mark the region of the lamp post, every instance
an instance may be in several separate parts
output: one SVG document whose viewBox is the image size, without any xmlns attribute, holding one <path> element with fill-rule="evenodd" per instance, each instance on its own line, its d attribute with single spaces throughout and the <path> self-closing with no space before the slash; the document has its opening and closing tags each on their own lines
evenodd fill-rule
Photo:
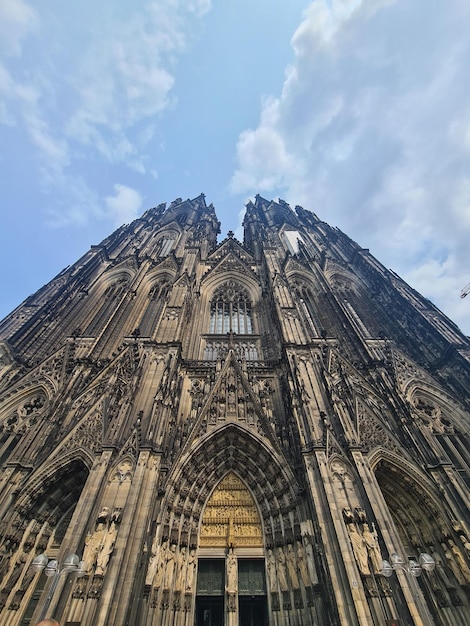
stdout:
<svg viewBox="0 0 470 626">
<path fill-rule="evenodd" d="M 57 559 L 49 559 L 44 552 L 33 559 L 30 567 L 34 570 L 40 572 L 44 570 L 45 576 L 54 578 L 53 579 L 42 607 L 38 621 L 40 622 L 46 618 L 46 614 L 49 608 L 52 598 L 57 586 L 61 574 L 75 573 L 78 578 L 85 575 L 84 564 L 76 554 L 71 554 L 66 557 L 61 567 Z"/>
<path fill-rule="evenodd" d="M 380 574 L 388 578 L 392 575 L 394 571 L 401 570 L 410 578 L 413 594 L 419 607 L 419 612 L 427 624 L 433 626 L 433 621 L 427 606 L 423 600 L 419 587 L 415 579 L 420 576 L 423 570 L 429 572 L 433 571 L 435 567 L 435 560 L 428 554 L 423 552 L 419 554 L 418 561 L 414 559 L 409 560 L 407 564 L 398 553 L 394 552 L 390 556 L 390 561 L 383 560 Z"/>
</svg>

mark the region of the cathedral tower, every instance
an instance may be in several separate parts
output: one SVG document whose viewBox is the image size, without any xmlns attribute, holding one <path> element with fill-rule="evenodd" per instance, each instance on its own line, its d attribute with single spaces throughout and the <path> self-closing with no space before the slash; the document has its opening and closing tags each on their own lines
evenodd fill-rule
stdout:
<svg viewBox="0 0 470 626">
<path fill-rule="evenodd" d="M 123 226 L 19 306 L 0 323 L 0 626 L 33 626 L 45 614 L 68 626 L 381 626 L 385 624 L 451 626 L 470 623 L 470 448 L 470 341 L 440 311 L 348 237 L 307 210 L 257 197 L 246 206 L 243 244 L 231 233 L 218 244 L 219 223 L 213 207 L 202 196 L 149 209 L 140 219 Z M 49 565 L 49 578 L 31 565 L 42 553 L 59 564 L 56 574 Z M 81 558 L 80 575 L 63 565 L 71 552 Z"/>
</svg>

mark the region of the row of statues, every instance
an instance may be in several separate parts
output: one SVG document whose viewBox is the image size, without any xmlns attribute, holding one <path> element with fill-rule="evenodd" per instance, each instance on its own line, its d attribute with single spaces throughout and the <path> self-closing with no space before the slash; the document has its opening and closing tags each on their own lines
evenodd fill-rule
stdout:
<svg viewBox="0 0 470 626">
<path fill-rule="evenodd" d="M 191 592 L 193 588 L 195 571 L 197 564 L 195 549 L 188 550 L 186 546 L 177 547 L 174 543 L 163 542 L 161 545 L 153 545 L 148 567 L 146 579 L 146 584 L 157 588 L 172 589 L 183 592 Z"/>
<path fill-rule="evenodd" d="M 462 553 L 457 546 L 454 541 L 449 539 L 446 543 L 442 542 L 441 547 L 448 566 L 460 585 L 465 586 L 470 586 L 470 569 L 468 566 Z M 442 568 L 442 560 L 438 554 L 434 551 L 433 557 L 439 570 Z"/>
<path fill-rule="evenodd" d="M 382 567 L 383 558 L 380 550 L 378 538 L 374 525 L 367 523 L 363 510 L 358 507 L 353 514 L 350 508 L 344 508 L 343 513 L 343 518 L 346 524 L 352 548 L 361 575 L 380 574 Z M 470 569 L 462 552 L 451 538 L 440 544 L 445 558 L 445 563 L 459 584 L 463 586 L 470 586 Z M 453 585 L 444 570 L 444 562 L 439 552 L 431 545 L 429 551 L 436 564 L 436 569 L 448 588 Z M 469 557 L 470 555 L 470 543 L 463 534 L 460 538 Z"/>
<path fill-rule="evenodd" d="M 302 541 L 268 550 L 266 561 L 270 590 L 276 592 L 278 583 L 281 591 L 300 588 L 300 581 L 306 588 L 319 583 L 314 562 L 313 547 L 307 536 Z M 177 591 L 189 593 L 193 590 L 197 560 L 194 548 L 189 550 L 184 546 L 178 547 L 165 541 L 161 545 L 153 544 L 146 577 L 146 584 L 154 588 L 173 589 Z M 230 547 L 226 559 L 226 590 L 229 594 L 237 592 L 237 558 Z"/>
<path fill-rule="evenodd" d="M 268 549 L 266 562 L 270 591 L 276 593 L 278 584 L 281 591 L 287 591 L 290 589 L 299 589 L 301 580 L 305 588 L 318 584 L 318 579 L 314 562 L 313 551 L 312 544 L 305 535 L 301 541 L 296 541 L 295 546 L 291 543 L 285 547 L 279 546 L 274 549 Z"/>
</svg>

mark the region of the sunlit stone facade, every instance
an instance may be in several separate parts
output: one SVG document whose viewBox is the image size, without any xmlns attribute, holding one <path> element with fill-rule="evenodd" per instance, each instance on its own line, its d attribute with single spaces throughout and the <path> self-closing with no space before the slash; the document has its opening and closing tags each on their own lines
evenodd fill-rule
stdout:
<svg viewBox="0 0 470 626">
<path fill-rule="evenodd" d="M 28 626 L 46 614 L 66 626 L 273 626 L 417 624 L 455 626 L 470 623 L 469 430 L 470 342 L 443 314 L 348 237 L 307 210 L 258 197 L 247 205 L 243 244 L 231 234 L 218 244 L 219 223 L 213 207 L 202 196 L 157 207 L 115 232 L 28 299 L 0 323 L 0 626 Z M 41 552 L 61 563 L 72 552 L 83 560 L 82 577 L 66 573 L 48 578 L 30 565 Z M 437 566 L 415 579 L 410 562 L 430 553 Z M 381 573 L 395 551 L 405 563 L 388 578 Z"/>
</svg>

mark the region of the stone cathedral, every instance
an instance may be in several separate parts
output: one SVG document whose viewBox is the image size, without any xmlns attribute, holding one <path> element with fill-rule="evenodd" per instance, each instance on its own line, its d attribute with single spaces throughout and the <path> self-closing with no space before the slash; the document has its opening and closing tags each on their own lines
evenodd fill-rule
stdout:
<svg viewBox="0 0 470 626">
<path fill-rule="evenodd" d="M 0 322 L 0 626 L 32 626 L 45 617 L 53 617 L 63 626 L 458 626 L 470 623 L 470 396 L 470 342 L 448 318 L 355 242 L 302 207 L 256 197 L 246 208 L 243 243 L 231 232 L 220 242 L 216 212 L 203 196 L 154 208 L 99 243 Z M 66 567 L 70 554 L 77 554 L 78 567 Z M 50 564 L 42 571 L 34 566 L 39 556 Z"/>
</svg>

